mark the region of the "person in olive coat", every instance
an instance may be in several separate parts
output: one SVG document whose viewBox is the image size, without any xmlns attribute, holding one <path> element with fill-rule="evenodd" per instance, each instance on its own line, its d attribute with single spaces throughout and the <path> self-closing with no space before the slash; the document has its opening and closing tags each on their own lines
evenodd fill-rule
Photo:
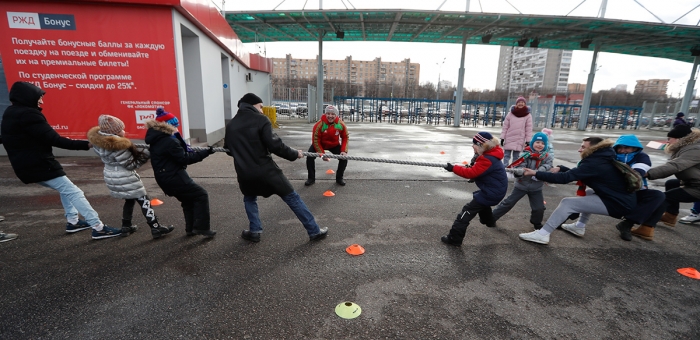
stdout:
<svg viewBox="0 0 700 340">
<path fill-rule="evenodd" d="M 149 146 L 152 166 L 154 173 L 155 180 L 166 195 L 175 197 L 181 203 L 185 220 L 186 236 L 201 235 L 208 237 L 214 237 L 216 232 L 210 229 L 210 215 L 208 193 L 205 189 L 192 180 L 186 170 L 187 166 L 201 161 L 214 152 L 212 148 L 188 152 L 187 146 L 182 138 L 178 138 L 177 130 L 178 120 L 171 113 L 146 122 L 147 130 L 145 141 Z"/>
<path fill-rule="evenodd" d="M 288 160 L 293 161 L 303 157 L 302 150 L 295 150 L 284 144 L 280 138 L 272 131 L 272 127 L 268 118 L 262 114 L 263 102 L 258 96 L 252 93 L 248 93 L 241 98 L 238 103 L 239 110 L 232 120 L 226 125 L 225 144 L 228 154 L 234 158 L 234 165 L 240 189 L 244 197 L 245 210 L 249 220 L 249 229 L 242 232 L 242 238 L 254 242 L 259 242 L 262 231 L 262 225 L 259 217 L 257 201 L 258 196 L 268 197 L 274 194 L 280 196 L 300 220 L 312 241 L 324 238 L 327 234 L 327 228 L 320 228 L 309 210 L 283 173 L 271 157 L 271 153 Z"/>
<path fill-rule="evenodd" d="M 60 136 L 51 126 L 42 112 L 43 98 L 46 92 L 31 83 L 18 81 L 13 84 L 9 94 L 12 105 L 5 110 L 0 129 L 0 134 L 10 162 L 17 177 L 25 184 L 35 183 L 55 190 L 59 192 L 67 221 L 66 226 L 66 232 L 71 233 L 92 228 L 92 239 L 103 239 L 121 235 L 121 230 L 104 225 L 98 215 L 84 196 L 84 192 L 68 179 L 61 165 L 55 158 L 52 151 L 52 147 L 56 147 L 70 150 L 89 150 L 91 146 L 87 140 L 74 140 Z M 85 220 L 79 219 L 79 214 L 84 216 Z"/>
</svg>

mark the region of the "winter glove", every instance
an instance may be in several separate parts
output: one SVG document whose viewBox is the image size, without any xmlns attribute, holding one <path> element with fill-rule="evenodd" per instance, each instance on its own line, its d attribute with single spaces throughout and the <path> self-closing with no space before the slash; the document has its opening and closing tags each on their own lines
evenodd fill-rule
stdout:
<svg viewBox="0 0 700 340">
<path fill-rule="evenodd" d="M 448 162 L 444 168 L 446 168 L 444 169 L 450 172 L 454 172 L 453 171 L 454 166 L 451 164 L 449 163 Z"/>
<path fill-rule="evenodd" d="M 530 145 L 530 143 L 529 142 L 525 142 L 525 145 L 526 147 Z"/>
<path fill-rule="evenodd" d="M 501 139 L 501 143 L 500 143 L 502 147 L 503 145 L 504 147 L 505 139 Z"/>
<path fill-rule="evenodd" d="M 213 154 L 215 152 L 213 146 L 209 146 L 208 148 L 208 152 L 209 154 Z"/>
</svg>

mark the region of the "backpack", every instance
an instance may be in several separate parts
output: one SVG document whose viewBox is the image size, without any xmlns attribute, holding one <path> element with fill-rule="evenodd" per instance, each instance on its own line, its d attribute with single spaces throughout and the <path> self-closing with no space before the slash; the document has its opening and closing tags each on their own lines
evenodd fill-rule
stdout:
<svg viewBox="0 0 700 340">
<path fill-rule="evenodd" d="M 611 160 L 616 169 L 620 171 L 623 175 L 625 179 L 625 184 L 627 192 L 631 193 L 639 190 L 643 188 L 643 179 L 641 175 L 637 171 L 633 169 L 627 164 L 623 162 L 616 160 Z"/>
</svg>

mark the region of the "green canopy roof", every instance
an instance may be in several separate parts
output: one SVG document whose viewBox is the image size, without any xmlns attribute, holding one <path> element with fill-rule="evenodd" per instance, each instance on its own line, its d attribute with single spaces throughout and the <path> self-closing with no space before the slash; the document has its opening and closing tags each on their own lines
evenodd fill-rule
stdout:
<svg viewBox="0 0 700 340">
<path fill-rule="evenodd" d="M 518 46 L 518 42 L 529 47 L 534 40 L 539 40 L 539 48 L 587 50 L 581 46 L 581 41 L 594 40 L 589 49 L 600 43 L 600 51 L 633 55 L 665 58 L 692 63 L 691 48 L 697 48 L 700 54 L 700 27 L 687 25 L 663 24 L 597 18 L 462 12 L 395 10 L 315 10 L 310 11 L 273 11 L 245 12 L 226 11 L 225 18 L 243 42 L 317 41 L 320 29 L 328 33 L 324 37 L 324 41 L 386 41 L 409 42 L 460 43 L 466 36 L 468 44 L 484 44 L 485 40 L 490 45 Z M 344 39 L 337 38 L 335 31 L 344 31 Z"/>
</svg>

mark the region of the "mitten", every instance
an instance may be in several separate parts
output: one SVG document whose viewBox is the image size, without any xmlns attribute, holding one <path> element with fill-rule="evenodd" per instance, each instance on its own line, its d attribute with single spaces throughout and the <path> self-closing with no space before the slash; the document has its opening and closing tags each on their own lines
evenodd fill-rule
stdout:
<svg viewBox="0 0 700 340">
<path fill-rule="evenodd" d="M 448 171 L 450 172 L 454 172 L 453 171 L 454 166 L 451 164 L 449 163 L 448 162 L 444 168 Z"/>
<path fill-rule="evenodd" d="M 504 146 L 505 140 L 506 139 L 501 139 L 501 146 Z"/>
</svg>

